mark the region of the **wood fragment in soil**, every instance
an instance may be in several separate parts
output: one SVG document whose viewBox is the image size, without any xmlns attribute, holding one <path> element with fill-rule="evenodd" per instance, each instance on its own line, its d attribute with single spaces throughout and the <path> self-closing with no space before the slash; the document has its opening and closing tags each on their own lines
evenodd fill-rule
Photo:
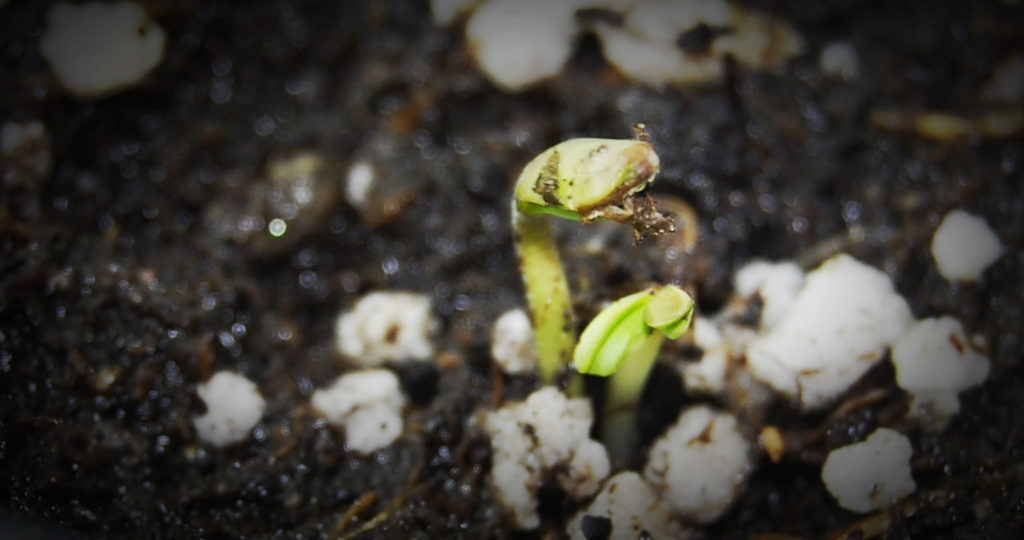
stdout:
<svg viewBox="0 0 1024 540">
<path fill-rule="evenodd" d="M 695 211 L 691 205 L 679 197 L 658 194 L 652 196 L 657 207 L 664 210 L 665 214 L 677 224 L 673 234 L 663 237 L 670 241 L 669 245 L 676 249 L 681 254 L 691 254 L 695 252 L 698 245 L 699 235 L 699 221 Z"/>
<path fill-rule="evenodd" d="M 801 450 L 814 446 L 824 438 L 829 429 L 844 417 L 862 409 L 883 401 L 888 396 L 888 390 L 883 388 L 876 388 L 866 392 L 851 396 L 837 406 L 834 410 L 821 424 L 808 430 L 795 434 L 786 439 L 789 443 L 785 445 L 785 452 L 794 455 L 801 455 Z"/>
<path fill-rule="evenodd" d="M 942 142 L 963 141 L 977 137 L 993 139 L 1012 137 L 1019 135 L 1024 131 L 1024 110 L 1020 109 L 992 110 L 971 115 L 964 115 L 941 111 L 916 111 L 876 109 L 870 112 L 870 123 L 873 129 L 885 132 L 907 134 Z"/>
<path fill-rule="evenodd" d="M 377 495 L 376 491 L 369 491 L 358 497 L 349 507 L 335 525 L 331 534 L 332 539 L 339 538 L 341 534 L 350 524 L 356 517 L 360 513 L 368 507 L 377 499 Z"/>
<path fill-rule="evenodd" d="M 779 463 L 784 455 L 786 450 L 786 446 L 782 435 L 778 427 L 771 425 L 767 425 L 761 431 L 759 438 L 761 444 L 769 457 L 773 463 Z"/>
</svg>

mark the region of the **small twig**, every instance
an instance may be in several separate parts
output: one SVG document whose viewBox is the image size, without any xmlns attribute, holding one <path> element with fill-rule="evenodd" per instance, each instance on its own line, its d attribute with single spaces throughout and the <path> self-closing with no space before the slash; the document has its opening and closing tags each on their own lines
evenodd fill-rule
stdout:
<svg viewBox="0 0 1024 540">
<path fill-rule="evenodd" d="M 363 511 L 375 501 L 377 497 L 377 492 L 372 490 L 363 494 L 354 501 L 345 512 L 340 519 L 335 525 L 331 534 L 331 538 L 335 539 L 339 538 L 343 530 L 347 528 L 357 515 Z"/>
<path fill-rule="evenodd" d="M 503 396 L 504 377 L 500 369 L 494 369 L 492 392 L 490 402 L 491 407 L 495 409 L 501 405 Z"/>
<path fill-rule="evenodd" d="M 854 412 L 882 401 L 888 394 L 888 390 L 881 388 L 875 388 L 865 393 L 852 396 L 838 405 L 828 417 L 821 424 L 806 431 L 791 435 L 786 437 L 786 454 L 792 454 L 796 453 L 821 440 L 826 434 L 831 426 L 844 417 Z"/>
<path fill-rule="evenodd" d="M 377 527 L 387 519 L 388 515 L 388 508 L 380 512 L 367 521 L 357 530 L 351 535 L 346 536 L 345 538 L 351 538 L 355 536 L 369 531 Z"/>
<path fill-rule="evenodd" d="M 402 491 L 393 497 L 383 509 L 368 520 L 361 526 L 350 534 L 345 536 L 346 540 L 370 531 L 379 526 L 388 519 L 391 511 L 396 510 L 401 506 L 406 498 L 413 489 L 423 470 L 423 460 L 421 455 L 410 474 Z"/>
</svg>

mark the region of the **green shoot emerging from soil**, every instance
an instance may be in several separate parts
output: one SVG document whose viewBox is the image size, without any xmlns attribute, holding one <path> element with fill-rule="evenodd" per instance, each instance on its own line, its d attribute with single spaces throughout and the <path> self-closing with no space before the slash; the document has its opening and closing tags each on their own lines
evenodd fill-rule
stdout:
<svg viewBox="0 0 1024 540">
<path fill-rule="evenodd" d="M 607 376 L 614 374 L 640 343 L 654 336 L 659 341 L 666 336 L 673 340 L 680 337 L 688 328 L 692 319 L 694 302 L 686 292 L 672 284 L 661 288 L 642 291 L 619 299 L 601 311 L 584 330 L 574 352 L 573 363 L 579 373 Z"/>
<path fill-rule="evenodd" d="M 528 303 L 536 335 L 540 377 L 546 383 L 553 384 L 563 366 L 567 365 L 575 343 L 573 313 L 568 285 L 548 215 L 586 223 L 600 219 L 632 223 L 637 241 L 647 235 L 674 231 L 673 221 L 657 212 L 649 198 L 636 195 L 652 181 L 659 169 L 659 160 L 651 144 L 642 140 L 574 139 L 557 144 L 538 155 L 525 167 L 517 182 L 513 206 L 513 224 Z"/>
<path fill-rule="evenodd" d="M 619 299 L 602 310 L 585 328 L 575 349 L 573 362 L 578 372 L 609 377 L 602 418 L 601 437 L 612 456 L 621 457 L 629 454 L 635 429 L 635 410 L 664 338 L 675 339 L 683 335 L 689 327 L 693 317 L 694 301 L 685 291 L 673 285 L 642 291 Z"/>
</svg>

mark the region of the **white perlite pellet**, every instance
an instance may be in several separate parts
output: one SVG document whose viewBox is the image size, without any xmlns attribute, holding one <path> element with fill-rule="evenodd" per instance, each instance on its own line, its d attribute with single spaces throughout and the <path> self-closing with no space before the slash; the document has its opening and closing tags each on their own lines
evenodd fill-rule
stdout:
<svg viewBox="0 0 1024 540">
<path fill-rule="evenodd" d="M 434 354 L 431 339 L 437 325 L 431 313 L 430 298 L 426 295 L 396 291 L 379 291 L 369 293 L 362 297 L 352 309 L 339 315 L 336 325 L 336 344 L 339 352 L 364 367 L 373 367 L 387 361 L 427 360 Z"/>
<path fill-rule="evenodd" d="M 601 42 L 604 57 L 623 74 L 636 81 L 654 86 L 670 83 L 697 84 L 721 81 L 724 74 L 723 61 L 727 55 L 743 65 L 759 69 L 775 69 L 803 51 L 803 40 L 785 20 L 721 0 L 485 0 L 474 7 L 472 0 L 432 1 L 432 9 L 436 24 L 447 25 L 460 14 L 473 9 L 465 28 L 469 49 L 483 73 L 504 92 L 517 92 L 558 74 L 571 56 L 583 26 L 577 18 L 578 11 L 590 8 L 606 10 L 622 15 L 622 24 L 592 23 L 592 29 Z M 678 44 L 679 37 L 690 31 L 700 31 L 703 25 L 730 30 L 711 37 L 707 51 L 683 51 Z"/>
<path fill-rule="evenodd" d="M 59 3 L 52 7 L 48 16 L 48 27 L 40 42 L 40 51 L 50 64 L 56 76 L 65 87 L 79 97 L 95 97 L 133 84 L 140 80 L 160 62 L 164 53 L 165 35 L 159 25 L 152 21 L 142 7 L 133 1 L 109 2 L 93 2 L 82 4 Z"/>
<path fill-rule="evenodd" d="M 373 166 L 369 162 L 361 160 L 351 164 L 346 177 L 345 190 L 345 198 L 347 202 L 355 208 L 359 209 L 363 208 L 368 199 L 371 188 L 376 176 Z"/>
<path fill-rule="evenodd" d="M 539 525 L 536 494 L 545 477 L 552 475 L 571 498 L 578 499 L 593 494 L 609 472 L 610 466 L 606 451 L 600 443 L 589 438 L 592 415 L 589 401 L 582 398 L 569 399 L 554 387 L 545 387 L 533 393 L 523 402 L 508 405 L 484 416 L 483 427 L 491 439 L 492 459 L 491 479 L 497 501 L 511 513 L 517 528 L 532 529 Z"/>
<path fill-rule="evenodd" d="M 652 445 L 643 476 L 662 494 L 662 499 L 679 514 L 699 523 L 710 523 L 722 515 L 739 495 L 746 476 L 751 472 L 753 465 L 750 459 L 750 444 L 739 431 L 736 418 L 729 413 L 716 411 L 705 405 L 698 405 L 684 411 L 674 425 Z"/>
<path fill-rule="evenodd" d="M 391 444 L 403 432 L 402 408 L 406 401 L 397 378 L 391 371 L 384 369 L 367 369 L 349 373 L 340 377 L 329 387 L 315 391 L 310 401 L 315 410 L 330 423 L 345 429 L 345 446 L 365 455 Z"/>
<path fill-rule="evenodd" d="M 207 381 L 197 386 L 197 393 L 207 407 L 206 414 L 193 418 L 193 423 L 200 440 L 221 447 L 244 440 L 263 415 L 266 404 L 255 384 L 240 374 L 228 371 L 222 371 L 217 373 Z"/>
<path fill-rule="evenodd" d="M 895 290 L 887 275 L 844 254 L 838 254 L 808 274 L 796 298 L 773 329 L 748 344 L 746 352 L 751 375 L 786 395 L 798 399 L 804 411 L 818 409 L 828 404 L 845 391 L 882 358 L 887 348 L 901 336 L 912 321 L 912 315 L 906 302 Z"/>
<path fill-rule="evenodd" d="M 644 480 L 640 475 L 632 471 L 624 471 L 608 479 L 600 492 L 587 508 L 576 514 L 570 522 L 566 531 L 569 537 L 575 540 L 583 540 L 587 538 L 584 522 L 585 517 L 609 519 L 611 526 L 610 540 L 636 540 L 646 533 L 649 538 L 660 539 L 669 539 L 680 538 L 682 531 L 680 524 L 674 521 L 668 508 L 653 489 Z"/>
<path fill-rule="evenodd" d="M 982 383 L 989 376 L 990 360 L 975 349 L 965 334 L 961 323 L 952 317 L 945 317 L 924 319 L 913 325 L 892 347 L 892 361 L 895 367 L 897 384 L 914 396 L 911 415 L 932 420 L 935 427 L 942 428 L 960 409 L 958 393 Z"/>
<path fill-rule="evenodd" d="M 466 36 L 470 51 L 481 69 L 492 82 L 504 91 L 516 93 L 539 81 L 558 74 L 572 53 L 574 39 L 578 30 L 572 7 L 563 2 L 543 0 L 489 0 L 478 7 L 471 16 L 466 27 Z"/>
<path fill-rule="evenodd" d="M 746 345 L 758 335 L 754 330 L 735 323 L 722 315 L 726 313 L 705 317 L 697 316 L 693 322 L 693 334 L 694 344 L 702 350 L 701 358 L 695 362 L 684 362 L 680 368 L 683 375 L 684 385 L 688 393 L 718 394 L 727 388 L 727 378 L 731 368 L 742 353 Z"/>
<path fill-rule="evenodd" d="M 916 486 L 911 474 L 910 463 L 913 451 L 909 440 L 899 432 L 886 428 L 879 428 L 862 442 L 842 447 L 829 453 L 822 470 L 822 479 L 827 489 L 842 507 L 855 512 L 864 513 L 891 505 L 915 490 Z"/>
<path fill-rule="evenodd" d="M 948 280 L 974 281 L 980 278 L 985 269 L 998 259 L 1004 251 L 1003 245 L 984 219 L 959 210 L 955 210 L 947 213 L 934 234 L 931 245 L 931 252 L 941 275 Z"/>
<path fill-rule="evenodd" d="M 803 50 L 802 39 L 786 21 L 745 7 L 720 0 L 647 0 L 628 3 L 623 12 L 623 25 L 599 24 L 596 29 L 606 59 L 621 72 L 633 80 L 655 86 L 672 83 L 695 84 L 719 82 L 724 74 L 723 59 L 728 55 L 741 64 L 756 69 L 775 69 Z M 716 28 L 729 28 L 728 32 L 712 37 L 706 51 L 690 54 L 680 48 L 678 41 L 681 36 L 702 26 Z"/>
<path fill-rule="evenodd" d="M 693 320 L 693 335 L 695 345 L 701 349 L 703 353 L 699 361 L 684 363 L 681 368 L 685 387 L 689 393 L 707 393 L 714 394 L 725 389 L 726 376 L 729 364 L 730 348 L 728 341 L 724 338 L 720 329 L 714 319 L 698 317 Z"/>
<path fill-rule="evenodd" d="M 688 393 L 714 394 L 725 390 L 727 373 L 733 361 L 760 332 L 765 332 L 777 324 L 793 302 L 804 280 L 804 274 L 798 265 L 789 261 L 774 263 L 755 259 L 738 270 L 733 279 L 736 295 L 719 314 L 696 317 L 693 323 L 694 344 L 701 349 L 703 354 L 698 362 L 685 362 L 681 368 Z M 762 301 L 757 331 L 737 323 L 734 318 L 739 311 L 745 311 L 756 295 Z"/>
<path fill-rule="evenodd" d="M 536 366 L 537 356 L 534 340 L 534 333 L 528 316 L 523 309 L 513 309 L 505 312 L 495 321 L 491 331 L 491 355 L 497 366 L 506 373 L 513 374 L 529 373 Z"/>
<path fill-rule="evenodd" d="M 733 280 L 736 292 L 743 297 L 749 297 L 756 294 L 762 299 L 762 305 L 759 326 L 761 330 L 767 330 L 776 325 L 792 304 L 804 282 L 804 273 L 796 263 L 788 261 L 775 263 L 764 261 L 751 261 L 738 270 Z"/>
</svg>

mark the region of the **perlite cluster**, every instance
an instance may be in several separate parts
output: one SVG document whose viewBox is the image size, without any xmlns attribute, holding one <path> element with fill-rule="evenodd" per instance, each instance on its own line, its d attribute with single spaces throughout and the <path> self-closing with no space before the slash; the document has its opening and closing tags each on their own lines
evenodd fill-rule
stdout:
<svg viewBox="0 0 1024 540">
<path fill-rule="evenodd" d="M 896 370 L 897 383 L 914 397 L 912 414 L 922 419 L 925 426 L 940 427 L 959 410 L 957 394 L 984 382 L 989 368 L 978 341 L 967 336 L 959 322 L 950 316 L 917 320 L 886 274 L 842 253 L 829 259 L 806 275 L 792 262 L 772 263 L 757 260 L 740 269 L 735 276 L 735 288 L 740 298 L 758 297 L 762 303 L 757 329 L 733 323 L 728 309 L 721 314 L 702 317 L 695 322 L 694 342 L 702 351 L 701 360 L 681 366 L 689 392 L 715 394 L 724 390 L 727 372 L 739 358 L 745 358 L 748 373 L 809 412 L 825 409 L 889 353 Z"/>
<path fill-rule="evenodd" d="M 953 210 L 944 217 L 933 237 L 931 245 L 931 251 L 939 273 L 949 281 L 977 281 L 984 271 L 1004 253 L 1003 245 L 984 219 L 960 210 Z"/>
<path fill-rule="evenodd" d="M 959 394 L 984 382 L 991 370 L 982 339 L 968 335 L 959 320 L 949 315 L 916 319 L 905 301 L 896 291 L 887 275 L 847 255 L 839 253 L 805 275 L 794 263 L 751 262 L 734 276 L 739 306 L 727 305 L 720 314 L 702 317 L 695 322 L 694 343 L 703 352 L 700 361 L 681 365 L 689 393 L 716 395 L 724 392 L 728 375 L 749 374 L 809 413 L 830 407 L 869 370 L 888 355 L 895 369 L 896 383 L 906 392 L 910 402 L 909 415 L 926 430 L 940 431 L 960 409 Z M 867 512 L 893 504 L 916 489 L 909 466 L 913 450 L 909 439 L 894 430 L 881 428 L 865 440 L 832 451 L 822 471 L 823 481 L 842 507 L 857 512 Z M 949 212 L 936 232 L 931 248 L 940 274 L 951 280 L 975 280 L 1003 254 L 1002 244 L 983 220 L 956 210 Z M 754 328 L 736 322 L 736 313 L 754 296 L 762 302 L 759 320 Z"/>
<path fill-rule="evenodd" d="M 495 320 L 491 332 L 491 356 L 496 365 L 504 372 L 510 374 L 522 374 L 531 372 L 535 369 L 537 361 L 537 354 L 534 339 L 534 332 L 528 315 L 524 310 L 516 308 L 506 311 Z"/>
<path fill-rule="evenodd" d="M 886 351 L 903 333 L 912 321 L 912 314 L 906 302 L 894 289 L 888 277 L 882 272 L 866 265 L 847 255 L 839 255 L 829 260 L 807 276 L 806 280 L 776 324 L 746 345 L 746 356 L 751 373 L 780 392 L 798 401 L 804 410 L 813 410 L 823 408 L 847 389 L 883 357 Z"/>
<path fill-rule="evenodd" d="M 403 428 L 402 410 L 406 400 L 396 376 L 388 369 L 367 369 L 350 372 L 339 377 L 332 385 L 314 392 L 311 402 L 315 410 L 330 423 L 345 429 L 345 447 L 366 455 L 390 444 L 401 435 Z"/>
<path fill-rule="evenodd" d="M 589 437 L 592 415 L 589 402 L 582 398 L 570 399 L 553 387 L 545 387 L 533 393 L 522 403 L 511 404 L 484 416 L 483 427 L 490 437 L 493 452 L 491 474 L 492 484 L 499 502 L 510 511 L 517 527 L 524 529 L 535 528 L 539 523 L 537 512 L 537 490 L 549 476 L 573 499 L 580 499 L 596 492 L 602 480 L 608 475 L 610 468 L 608 457 L 603 446 Z"/>
<path fill-rule="evenodd" d="M 353 307 L 339 314 L 336 339 L 339 354 L 361 368 L 344 373 L 327 386 L 313 392 L 310 401 L 313 410 L 330 424 L 343 430 L 345 448 L 361 454 L 370 454 L 393 443 L 404 430 L 403 411 L 407 401 L 397 377 L 392 371 L 378 366 L 385 362 L 415 361 L 429 359 L 434 351 L 430 339 L 436 325 L 427 296 L 405 291 L 374 291 L 360 298 Z M 233 371 L 222 371 L 197 386 L 197 393 L 206 406 L 206 412 L 194 418 L 193 423 L 200 440 L 221 448 L 246 440 L 264 415 L 266 404 L 255 383 Z"/>
<path fill-rule="evenodd" d="M 649 538 L 679 538 L 682 534 L 682 528 L 679 522 L 673 519 L 671 511 L 659 493 L 654 490 L 638 473 L 631 471 L 623 471 L 608 479 L 599 493 L 587 507 L 576 514 L 567 527 L 569 538 L 578 539 L 605 537 L 612 539 L 630 539 L 643 538 L 645 533 Z"/>
<path fill-rule="evenodd" d="M 612 538 L 635 538 L 642 532 L 676 535 L 682 528 L 679 517 L 695 523 L 708 523 L 720 517 L 741 494 L 745 478 L 753 471 L 752 446 L 739 430 L 736 417 L 701 404 L 683 411 L 676 423 L 652 446 L 642 474 L 627 472 L 605 480 L 610 470 L 604 446 L 588 437 L 591 420 L 590 404 L 582 398 L 568 398 L 551 386 L 532 393 L 524 402 L 511 404 L 484 415 L 483 426 L 490 437 L 493 454 L 491 481 L 499 502 L 510 511 L 518 529 L 533 529 L 539 524 L 537 513 L 537 489 L 552 480 L 573 499 L 582 499 L 600 491 L 589 505 L 569 523 L 568 532 L 575 538 L 581 538 L 594 520 L 608 520 Z"/>
<path fill-rule="evenodd" d="M 598 37 L 605 59 L 627 78 L 647 85 L 716 83 L 724 78 L 726 57 L 753 69 L 774 70 L 803 51 L 803 40 L 788 22 L 763 12 L 722 0 L 581 0 L 559 1 L 529 0 L 432 0 L 435 23 L 446 25 L 467 13 L 465 32 L 470 50 L 482 72 L 503 91 L 516 92 L 558 75 L 571 56 L 576 42 L 582 34 L 589 32 Z M 587 18 L 587 12 L 604 14 Z"/>
</svg>

